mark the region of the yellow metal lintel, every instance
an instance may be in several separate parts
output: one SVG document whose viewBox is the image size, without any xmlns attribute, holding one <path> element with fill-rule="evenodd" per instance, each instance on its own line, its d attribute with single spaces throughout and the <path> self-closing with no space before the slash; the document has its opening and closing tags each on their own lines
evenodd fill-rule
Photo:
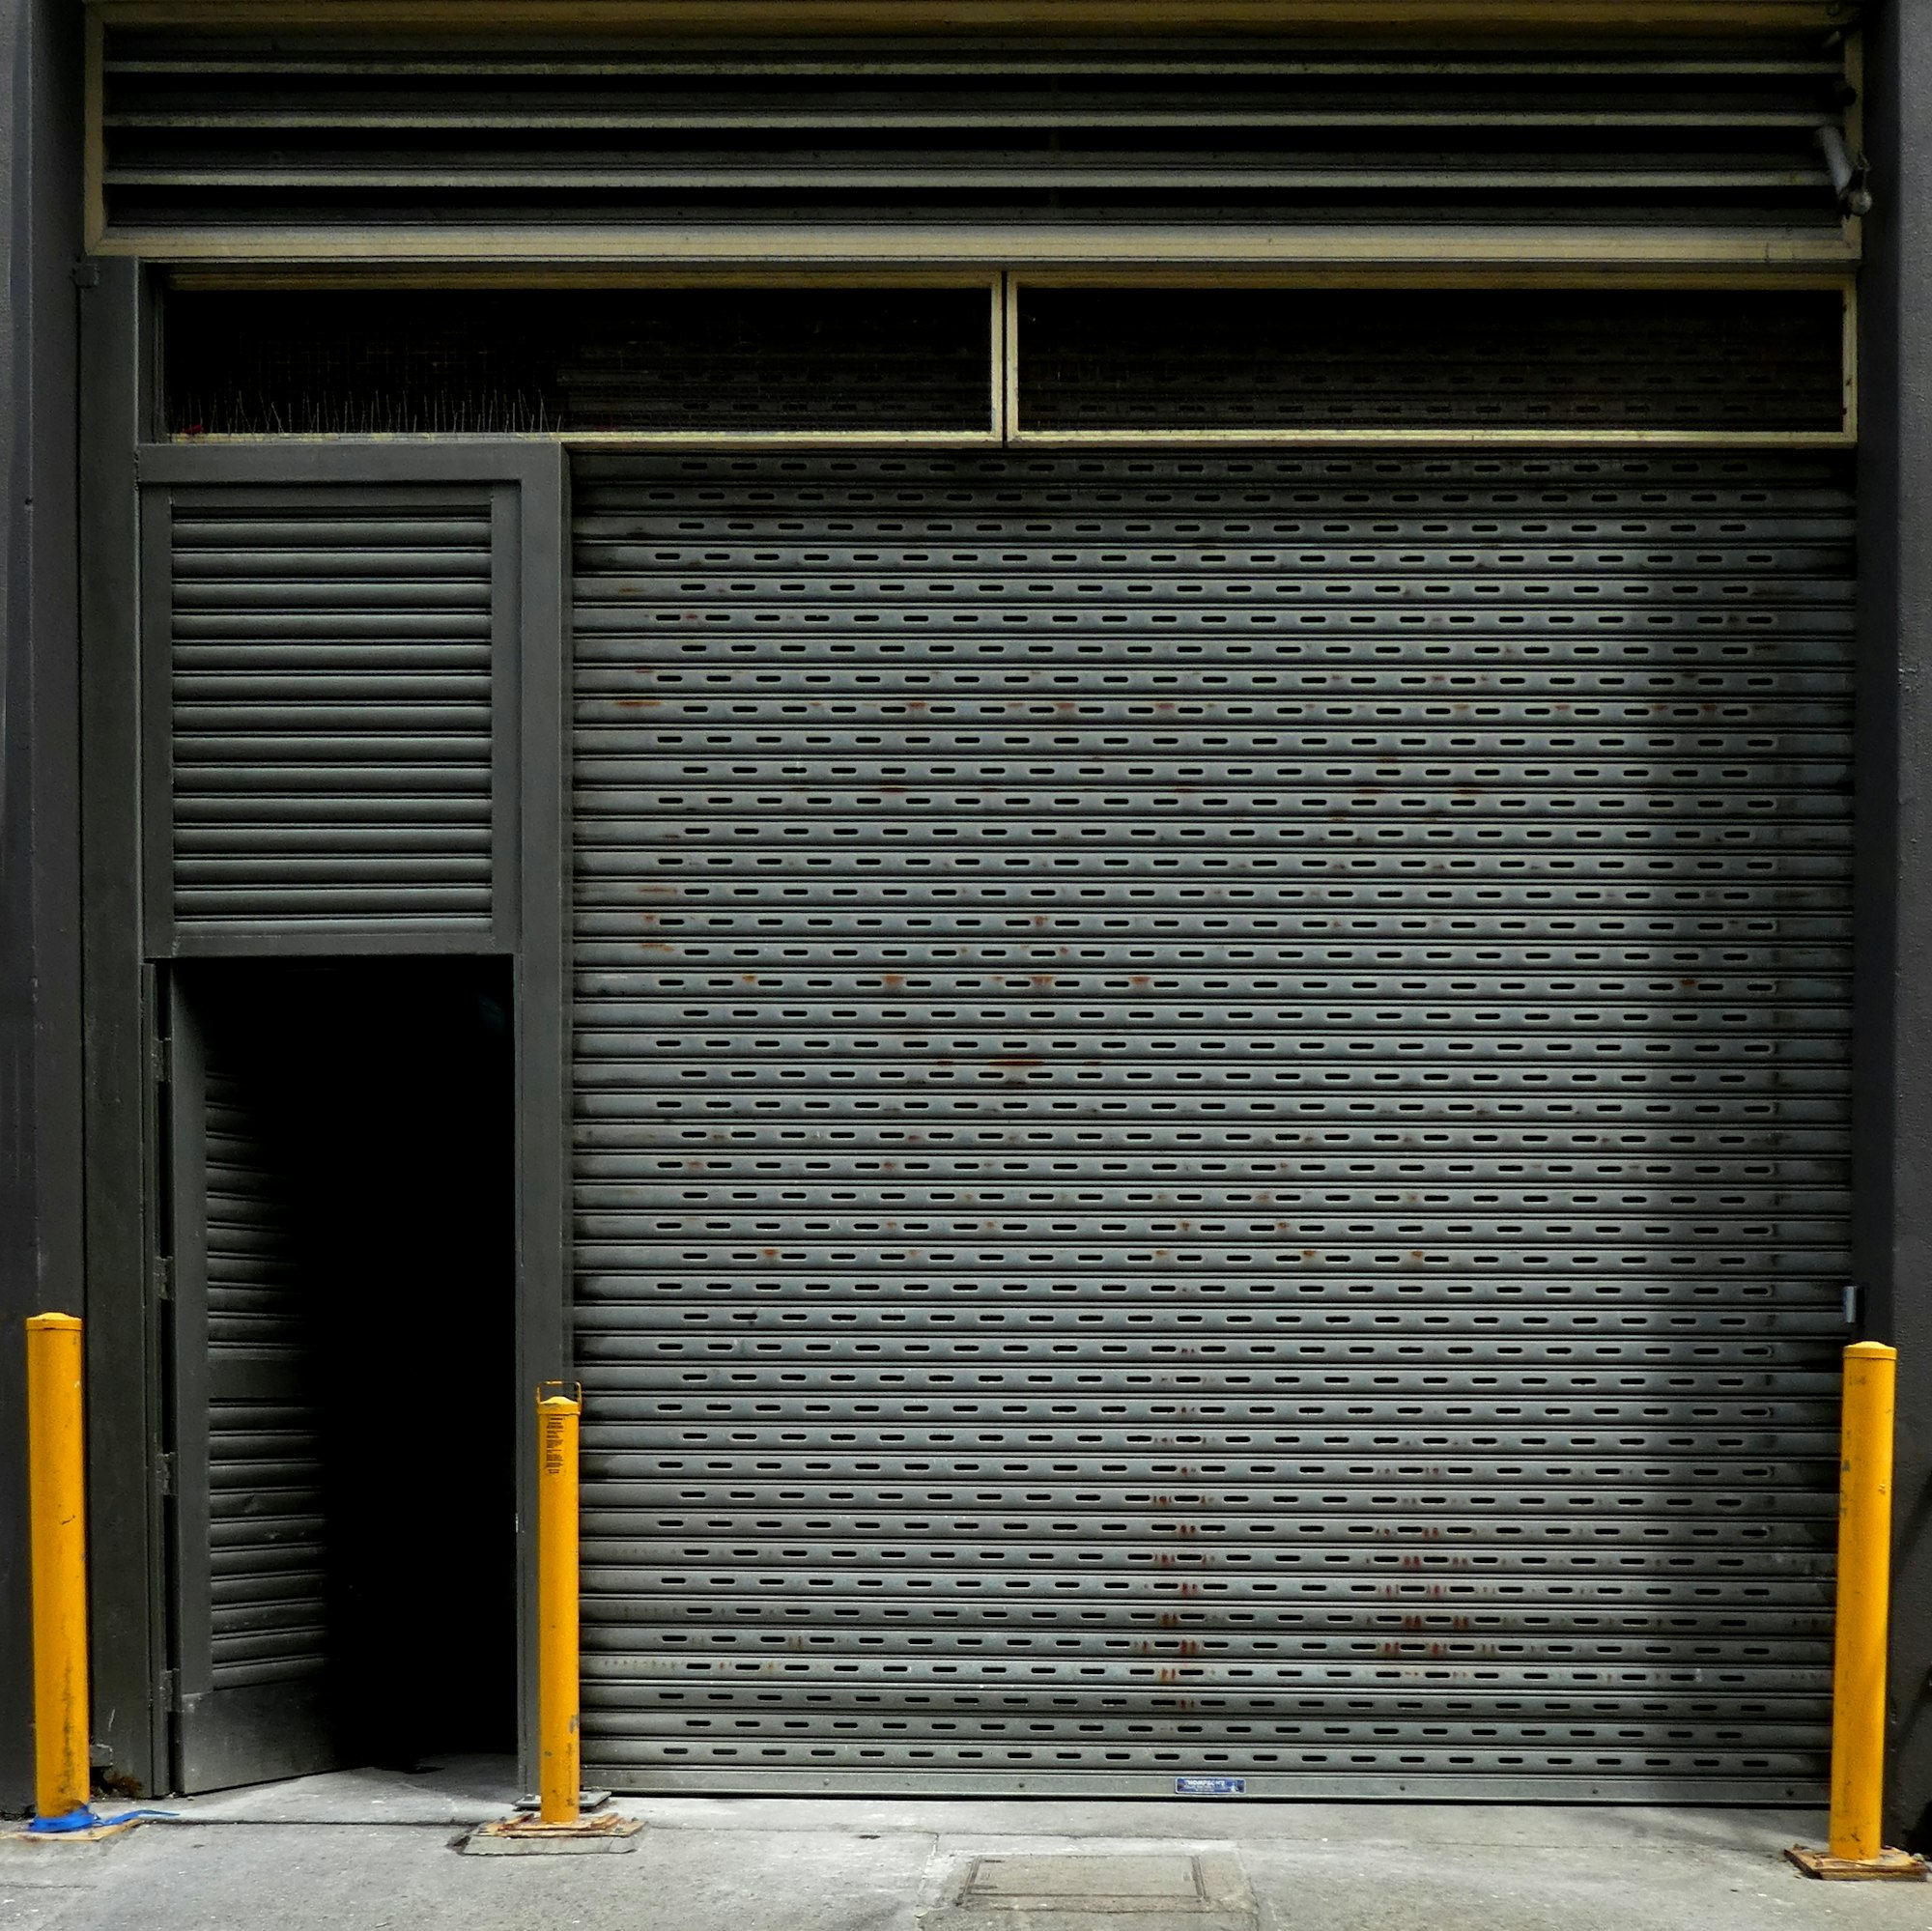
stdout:
<svg viewBox="0 0 1932 1931">
<path fill-rule="evenodd" d="M 1687 274 L 1731 271 L 1843 274 L 1858 261 L 1839 234 L 1681 229 L 1363 227 L 1251 230 L 1066 228 L 1050 235 L 1013 228 L 887 230 L 805 224 L 734 229 L 568 228 L 384 228 L 369 230 L 259 228 L 108 231 L 99 251 L 210 270 L 221 265 L 327 263 L 363 274 L 384 264 L 443 273 L 488 262 L 542 273 L 558 283 L 590 268 L 629 265 L 655 274 L 750 272 L 769 283 L 816 272 L 919 274 L 1009 270 L 1031 275 L 1083 270 L 1097 276 L 1327 270 L 1356 274 L 1398 270 L 1412 275 L 1505 270 L 1537 284 L 1573 272 L 1652 273 L 1678 281 Z"/>
<path fill-rule="evenodd" d="M 470 261 L 370 267 L 363 263 L 316 261 L 291 264 L 201 262 L 156 265 L 166 287 L 185 292 L 248 291 L 422 292 L 454 290 L 595 292 L 683 289 L 810 290 L 999 289 L 1002 277 L 981 268 L 923 270 L 858 267 L 786 270 L 739 266 L 714 270 L 674 265 L 668 267 L 513 263 L 498 267 Z"/>
<path fill-rule="evenodd" d="M 1084 447 L 1201 446 L 1254 447 L 1506 447 L 1510 448 L 1623 446 L 1686 448 L 1837 449 L 1852 447 L 1855 440 L 1843 431 L 1711 431 L 1662 429 L 1441 428 L 1289 428 L 1284 429 L 1014 431 L 1008 439 L 1010 445 Z"/>
<path fill-rule="evenodd" d="M 380 266 L 343 262 L 259 262 L 157 264 L 167 287 L 186 292 L 247 291 L 607 291 L 686 289 L 864 289 L 998 288 L 1001 278 L 979 269 L 928 270 L 866 267 L 699 269 L 678 266 L 513 263 L 498 267 L 473 262 Z M 1310 266 L 1289 269 L 1138 267 L 1129 270 L 1078 267 L 1034 269 L 1010 277 L 1011 286 L 1058 288 L 1130 287 L 1136 290 L 1219 288 L 1403 290 L 1444 288 L 1543 290 L 1605 288 L 1718 291 L 1852 290 L 1852 277 L 1843 267 L 1797 268 L 1625 269 L 1606 263 L 1559 265 Z"/>
<path fill-rule="evenodd" d="M 599 450 L 700 448 L 721 451 L 875 448 L 908 450 L 1009 446 L 1146 448 L 1211 446 L 1261 448 L 1664 447 L 1693 449 L 1842 450 L 1855 446 L 1856 438 L 1844 431 L 1786 431 L 1503 428 L 1285 428 L 1277 429 L 1200 430 L 1142 429 L 937 432 L 927 431 L 570 431 L 457 437 L 429 434 L 213 434 L 174 437 L 173 446 L 369 444 L 526 443 Z"/>
</svg>

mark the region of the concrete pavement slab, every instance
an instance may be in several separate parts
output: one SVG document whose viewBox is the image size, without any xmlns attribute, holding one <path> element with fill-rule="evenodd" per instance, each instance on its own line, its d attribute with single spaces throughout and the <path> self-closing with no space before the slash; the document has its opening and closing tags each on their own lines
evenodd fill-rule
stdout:
<svg viewBox="0 0 1932 1931">
<path fill-rule="evenodd" d="M 917 1931 L 914 1913 L 931 1843 L 914 1836 L 865 1841 L 820 1834 L 758 1837 L 752 1857 L 743 1834 L 679 1831 L 655 1833 L 638 1857 L 549 1860 L 473 1859 L 452 1855 L 449 1832 L 431 1826 L 157 1825 L 111 1848 L 126 1853 L 108 1865 L 89 1867 L 69 1891 L 12 1889 L 13 1868 L 0 1869 L 0 1900 L 36 1914 L 15 1920 L 32 1931 L 749 1931 L 767 1925 L 793 1931 Z"/>
<path fill-rule="evenodd" d="M 1224 1860 L 1248 1893 L 1255 1931 L 1932 1931 L 1932 1885 L 1819 1885 L 1781 1861 L 1786 1843 L 1821 1838 L 1819 1812 L 1604 1807 L 903 1799 L 625 1798 L 618 1804 L 647 1826 L 635 1857 L 552 1860 L 465 1860 L 449 1850 L 462 1826 L 504 1813 L 517 1792 L 509 1765 L 497 1760 L 458 1760 L 419 1775 L 366 1771 L 172 1803 L 182 1819 L 94 1845 L 0 1843 L 0 1931 L 948 1931 L 929 1916 L 965 1870 L 993 1859 L 1144 1860 L 1154 1876 L 1197 1856 Z M 1090 1911 L 1093 1931 L 1134 1931 L 1133 1913 Z M 1022 1907 L 1001 1917 L 1011 1931 L 1036 1931 Z"/>
<path fill-rule="evenodd" d="M 451 1757 L 416 1772 L 372 1768 L 319 1775 L 184 1799 L 165 1800 L 165 1807 L 194 1821 L 301 1824 L 481 1824 L 506 1815 L 521 1793 L 511 1759 L 492 1756 Z"/>
</svg>

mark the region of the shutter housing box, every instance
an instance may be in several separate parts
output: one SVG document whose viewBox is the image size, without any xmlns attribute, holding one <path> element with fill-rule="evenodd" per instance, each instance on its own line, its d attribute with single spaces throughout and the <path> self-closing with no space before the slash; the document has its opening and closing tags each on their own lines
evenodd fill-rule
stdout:
<svg viewBox="0 0 1932 1931">
<path fill-rule="evenodd" d="M 1843 48 L 1801 31 L 1679 43 L 1536 41 L 1474 46 L 1414 39 L 1358 53 L 1273 39 L 804 41 L 449 43 L 305 31 L 267 39 L 111 25 L 99 40 L 89 99 L 99 154 L 92 213 L 99 247 L 160 259 L 653 259 L 696 264 L 1021 262 L 1487 260 L 1817 266 L 1858 258 L 1823 141 L 1857 149 L 1856 98 Z"/>
</svg>

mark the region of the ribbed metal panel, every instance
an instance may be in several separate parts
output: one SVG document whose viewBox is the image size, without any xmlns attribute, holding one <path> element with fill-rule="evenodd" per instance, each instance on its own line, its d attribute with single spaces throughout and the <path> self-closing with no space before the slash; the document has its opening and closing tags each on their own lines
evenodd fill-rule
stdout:
<svg viewBox="0 0 1932 1931">
<path fill-rule="evenodd" d="M 288 1174 L 246 1077 L 212 1052 L 206 1077 L 206 1261 L 208 1339 L 211 1606 L 213 1687 L 218 1690 L 320 1676 L 327 1666 L 327 1602 L 321 1416 L 312 1383 L 316 1369 L 310 1291 L 298 1268 L 298 1232 Z"/>
<path fill-rule="evenodd" d="M 474 488 L 428 501 L 423 492 L 329 488 L 199 492 L 172 503 L 166 639 L 171 667 L 171 895 L 177 927 L 277 932 L 490 928 L 493 900 L 493 526 L 489 491 Z"/>
<path fill-rule="evenodd" d="M 588 1401 L 583 1530 L 586 1774 L 620 1787 L 1160 1789 L 1206 1772 L 1267 1792 L 1815 1797 L 1826 1766 L 1836 1372 L 1846 1255 L 1852 517 L 1844 475 L 1822 459 L 1626 456 L 667 458 L 584 463 L 576 487 L 577 1352 Z"/>
<path fill-rule="evenodd" d="M 1845 123 L 1844 64 L 1815 41 L 1488 53 L 1438 47 L 1350 55 L 1228 42 L 1200 46 L 732 44 L 644 52 L 600 47 L 435 46 L 316 36 L 251 40 L 110 29 L 104 65 L 103 184 L 111 232 L 170 253 L 218 231 L 570 228 L 601 253 L 614 236 L 675 238 L 681 230 L 811 222 L 872 231 L 988 224 L 1064 234 L 1079 227 L 1472 223 L 1707 226 L 1837 241 L 1838 198 L 1817 136 Z"/>
</svg>

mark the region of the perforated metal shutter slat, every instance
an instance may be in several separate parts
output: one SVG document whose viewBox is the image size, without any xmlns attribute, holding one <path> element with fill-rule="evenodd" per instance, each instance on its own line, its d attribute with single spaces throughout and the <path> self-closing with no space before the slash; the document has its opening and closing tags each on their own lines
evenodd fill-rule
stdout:
<svg viewBox="0 0 1932 1931">
<path fill-rule="evenodd" d="M 212 1687 L 218 1690 L 319 1674 L 327 1665 L 327 1611 L 320 1411 L 309 1381 L 311 1342 L 302 1284 L 296 1278 L 293 1252 L 297 1234 L 285 1178 L 264 1143 L 265 1126 L 243 1078 L 215 1059 L 207 1073 L 207 1273 L 210 1399 Z"/>
<path fill-rule="evenodd" d="M 1836 469 L 1794 458 L 614 458 L 582 464 L 576 488 L 576 1188 L 578 1362 L 587 1392 L 584 1519 L 585 1774 L 620 1787 L 1163 1790 L 1196 1773 L 1244 1776 L 1250 1792 L 1816 1796 L 1826 1768 L 1836 1374 L 1846 1253 L 1851 503 Z"/>
<path fill-rule="evenodd" d="M 333 485 L 251 502 L 246 492 L 206 493 L 173 507 L 171 573 L 173 885 L 175 920 L 182 926 L 272 929 L 436 927 L 488 931 L 492 905 L 492 516 L 487 491 L 466 491 L 429 507 L 416 492 L 346 491 Z"/>
</svg>

